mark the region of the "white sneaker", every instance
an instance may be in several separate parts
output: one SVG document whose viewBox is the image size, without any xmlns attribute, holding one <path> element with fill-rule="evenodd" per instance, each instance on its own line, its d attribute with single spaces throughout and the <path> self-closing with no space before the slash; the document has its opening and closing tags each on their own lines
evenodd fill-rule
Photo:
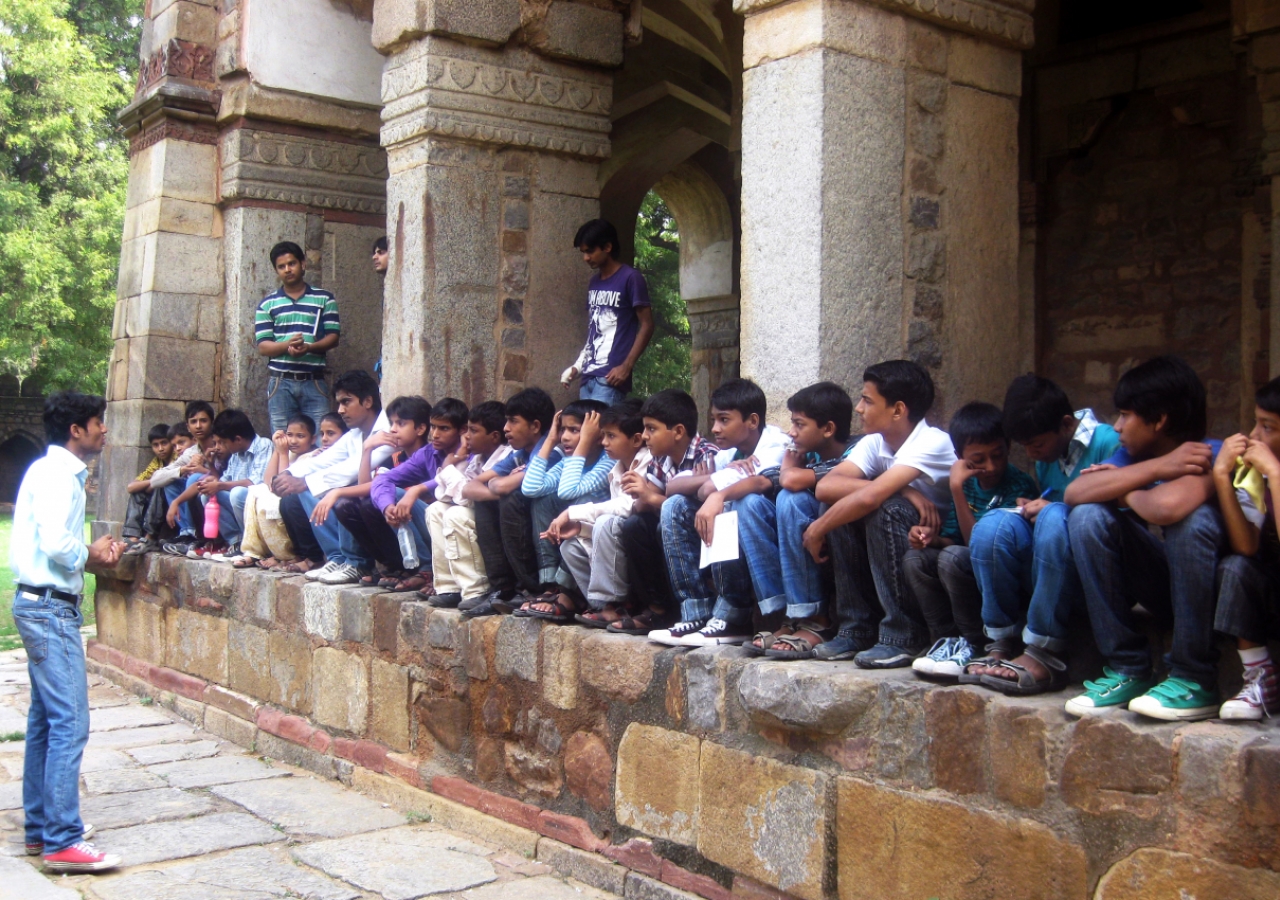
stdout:
<svg viewBox="0 0 1280 900">
<path fill-rule="evenodd" d="M 931 676 L 935 673 L 935 669 L 937 665 L 948 658 L 954 650 L 955 642 L 962 639 L 951 637 L 938 638 L 925 655 L 914 660 L 912 664 L 913 671 L 922 675 Z"/>
<path fill-rule="evenodd" d="M 338 570 L 344 567 L 344 564 L 333 561 L 328 561 L 324 566 L 309 570 L 303 576 L 308 580 L 315 581 L 319 580 L 324 576 L 329 575 Z"/>
<path fill-rule="evenodd" d="M 711 618 L 703 628 L 684 637 L 679 645 L 695 647 L 741 644 L 750 639 L 751 635 L 743 633 L 743 628 L 730 625 L 724 620 L 719 618 Z"/>
<path fill-rule="evenodd" d="M 974 649 L 964 637 L 955 638 L 950 655 L 934 664 L 932 675 L 935 679 L 943 679 L 958 682 L 960 675 L 964 673 L 965 668 L 974 656 Z"/>
<path fill-rule="evenodd" d="M 707 624 L 707 620 L 681 621 L 669 629 L 651 630 L 648 635 L 648 639 L 667 646 L 684 646 L 684 638 L 698 631 Z"/>
<path fill-rule="evenodd" d="M 1274 664 L 1268 662 L 1244 667 L 1244 683 L 1240 691 L 1231 699 L 1222 704 L 1219 713 L 1219 719 L 1231 721 L 1259 721 L 1275 712 L 1280 712 L 1280 690 L 1277 683 L 1277 671 Z"/>
<path fill-rule="evenodd" d="M 323 574 L 317 579 L 320 583 L 328 585 L 340 585 L 358 582 L 363 573 L 359 568 L 350 564 L 340 565 L 328 574 Z"/>
</svg>

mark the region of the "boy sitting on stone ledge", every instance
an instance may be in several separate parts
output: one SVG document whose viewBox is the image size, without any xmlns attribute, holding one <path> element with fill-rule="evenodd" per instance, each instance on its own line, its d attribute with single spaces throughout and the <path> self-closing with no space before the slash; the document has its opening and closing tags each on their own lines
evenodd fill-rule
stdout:
<svg viewBox="0 0 1280 900">
<path fill-rule="evenodd" d="M 128 544 L 136 543 L 144 537 L 145 529 L 144 518 L 154 495 L 151 479 L 159 470 L 170 462 L 173 456 L 173 446 L 169 435 L 170 427 L 164 424 L 156 424 L 149 430 L 148 441 L 153 452 L 153 458 L 140 474 L 126 488 L 129 498 L 122 534 Z"/>
<path fill-rule="evenodd" d="M 142 538 L 125 551 L 125 555 L 141 555 L 161 548 L 162 537 L 172 537 L 174 533 L 167 525 L 166 516 L 170 502 L 180 492 L 180 488 L 170 488 L 179 477 L 176 463 L 194 443 L 190 431 L 184 421 L 168 427 L 168 435 L 171 446 L 171 461 L 149 477 L 151 488 L 148 505 L 144 513 L 142 527 Z"/>
</svg>

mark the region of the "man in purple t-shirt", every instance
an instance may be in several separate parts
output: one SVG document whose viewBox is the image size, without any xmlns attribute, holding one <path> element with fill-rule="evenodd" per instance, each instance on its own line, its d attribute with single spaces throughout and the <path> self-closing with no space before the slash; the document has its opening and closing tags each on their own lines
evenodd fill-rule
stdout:
<svg viewBox="0 0 1280 900">
<path fill-rule="evenodd" d="M 616 228 L 605 220 L 597 219 L 586 223 L 578 231 L 573 244 L 583 253 L 585 262 L 594 270 L 588 289 L 589 328 L 586 342 L 576 361 L 562 375 L 562 383 L 568 386 L 578 376 L 582 377 L 580 399 L 592 399 L 612 404 L 622 401 L 631 389 L 633 368 L 653 335 L 654 323 L 646 282 L 636 269 L 617 260 L 619 242 Z"/>
</svg>

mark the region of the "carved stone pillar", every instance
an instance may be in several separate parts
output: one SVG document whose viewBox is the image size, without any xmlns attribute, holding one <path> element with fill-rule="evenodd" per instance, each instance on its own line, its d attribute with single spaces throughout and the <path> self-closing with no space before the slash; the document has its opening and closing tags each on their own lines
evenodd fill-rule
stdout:
<svg viewBox="0 0 1280 900">
<path fill-rule="evenodd" d="M 863 368 L 882 359 L 909 356 L 932 370 L 946 411 L 972 397 L 999 397 L 1022 356 L 1018 280 L 1019 237 L 1017 143 L 1018 99 L 1021 89 L 1021 49 L 1031 46 L 1031 0 L 880 0 L 735 0 L 735 10 L 746 15 L 744 47 L 742 242 L 742 369 L 765 387 L 773 417 L 780 420 L 787 396 L 806 384 L 828 378 L 857 388 Z"/>
<path fill-rule="evenodd" d="M 710 395 L 720 384 L 739 375 L 740 363 L 739 335 L 740 323 L 739 299 L 736 295 L 715 296 L 687 300 L 687 309 L 692 343 L 691 350 L 692 393 L 705 424 L 710 418 Z"/>
<path fill-rule="evenodd" d="M 554 61 L 516 44 L 497 49 L 462 42 L 443 35 L 500 43 L 520 24 L 515 4 L 485 0 L 448 19 L 440 4 L 380 4 L 375 10 L 375 42 L 383 34 L 388 57 L 384 73 L 382 145 L 388 152 L 388 230 L 393 258 L 386 289 L 384 394 L 422 393 L 433 399 L 452 394 L 470 402 L 508 396 L 528 384 L 556 385 L 561 371 L 572 362 L 585 335 L 585 269 L 572 243 L 577 226 L 598 214 L 597 164 L 609 153 L 611 78 L 599 70 Z M 582 47 L 561 46 L 543 31 L 542 52 L 602 63 L 612 45 L 621 53 L 621 16 L 590 8 L 553 3 L 589 17 L 574 30 Z M 405 42 L 409 29 L 435 32 Z"/>
</svg>

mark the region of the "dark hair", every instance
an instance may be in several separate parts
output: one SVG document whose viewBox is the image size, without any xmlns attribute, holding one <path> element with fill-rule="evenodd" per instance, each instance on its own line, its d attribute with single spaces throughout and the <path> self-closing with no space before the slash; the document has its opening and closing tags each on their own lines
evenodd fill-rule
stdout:
<svg viewBox="0 0 1280 900">
<path fill-rule="evenodd" d="M 342 374 L 334 383 L 332 391 L 334 397 L 340 390 L 354 396 L 360 401 L 371 397 L 373 401 L 372 411 L 376 413 L 380 411 L 382 407 L 378 382 L 364 370 L 352 370 Z"/>
<path fill-rule="evenodd" d="M 643 431 L 643 418 L 641 414 L 643 403 L 637 398 L 629 398 L 609 407 L 601 413 L 600 423 L 601 427 L 615 427 L 626 436 L 633 437 Z"/>
<path fill-rule="evenodd" d="M 738 411 L 744 420 L 753 414 L 758 415 L 762 429 L 767 417 L 767 399 L 761 388 L 749 379 L 735 378 L 723 383 L 712 392 L 710 402 L 712 408 L 724 411 Z"/>
<path fill-rule="evenodd" d="M 873 384 L 890 406 L 902 401 L 907 406 L 909 422 L 916 423 L 923 419 L 933 405 L 935 392 L 933 381 L 926 370 L 917 363 L 907 360 L 891 360 L 872 365 L 864 371 L 863 381 Z"/>
<path fill-rule="evenodd" d="M 462 429 L 466 424 L 469 411 L 467 405 L 459 399 L 448 397 L 438 401 L 431 410 L 430 419 L 446 419 L 457 429 Z"/>
<path fill-rule="evenodd" d="M 506 402 L 506 417 L 520 417 L 531 423 L 537 420 L 541 427 L 541 432 L 545 434 L 550 428 L 556 411 L 554 402 L 547 392 L 538 387 L 531 387 L 518 392 Z"/>
<path fill-rule="evenodd" d="M 247 415 L 239 409 L 227 409 L 219 413 L 213 422 L 212 432 L 217 438 L 228 439 L 243 438 L 247 440 L 252 440 L 257 436 L 255 428 Z"/>
<path fill-rule="evenodd" d="M 373 243 L 371 252 L 375 252 L 379 251 L 383 252 L 387 252 L 389 248 L 388 240 L 385 235 L 376 239 Z"/>
<path fill-rule="evenodd" d="M 787 406 L 790 412 L 800 414 L 812 419 L 820 426 L 830 423 L 835 425 L 834 439 L 842 443 L 847 442 L 850 436 L 854 403 L 849 394 L 841 386 L 829 381 L 824 381 L 803 388 L 788 399 Z"/>
<path fill-rule="evenodd" d="M 485 401 L 470 408 L 467 418 L 467 422 L 481 425 L 487 433 L 495 432 L 502 435 L 505 443 L 504 429 L 506 414 L 506 405 L 499 401 L 492 400 Z"/>
<path fill-rule="evenodd" d="M 191 435 L 190 431 L 185 422 L 178 422 L 168 428 L 168 436 L 170 440 L 180 436 L 190 439 Z"/>
<path fill-rule="evenodd" d="M 193 400 L 186 404 L 184 412 L 184 422 L 188 421 L 199 413 L 204 412 L 212 420 L 215 416 L 215 412 L 213 406 L 209 402 L 201 400 Z"/>
<path fill-rule="evenodd" d="M 616 259 L 619 255 L 620 245 L 618 232 L 614 225 L 605 219 L 594 219 L 580 226 L 574 238 L 574 247 L 579 249 L 585 247 L 589 249 L 603 249 L 606 245 L 610 245 L 610 256 Z"/>
<path fill-rule="evenodd" d="M 305 255 L 301 247 L 294 242 L 286 241 L 278 243 L 271 248 L 269 255 L 272 266 L 275 266 L 279 257 L 283 255 L 290 254 L 294 255 L 299 261 L 305 265 Z"/>
<path fill-rule="evenodd" d="M 971 443 L 992 443 L 1006 440 L 1002 424 L 1003 415 L 1001 410 L 993 404 L 976 401 L 965 405 L 955 412 L 950 423 L 949 432 L 956 454 L 962 457 L 965 447 Z"/>
<path fill-rule="evenodd" d="M 1259 387 L 1255 394 L 1255 406 L 1273 414 L 1280 415 L 1280 378 L 1276 378 Z"/>
<path fill-rule="evenodd" d="M 90 420 L 96 417 L 101 420 L 105 412 L 106 402 L 102 396 L 84 394 L 74 391 L 63 391 L 52 394 L 45 399 L 43 411 L 43 422 L 48 443 L 65 446 L 71 437 L 71 429 L 72 425 L 86 428 Z"/>
<path fill-rule="evenodd" d="M 324 415 L 320 421 L 321 424 L 328 422 L 333 424 L 338 428 L 341 433 L 345 434 L 350 429 L 339 413 L 331 412 Z M 312 433 L 318 435 L 318 428 Z"/>
<path fill-rule="evenodd" d="M 667 427 L 672 428 L 677 425 L 683 425 L 690 436 L 696 434 L 698 430 L 699 415 L 696 403 L 688 393 L 677 389 L 667 389 L 654 394 L 645 401 L 641 410 L 641 417 L 655 419 Z"/>
<path fill-rule="evenodd" d="M 1002 417 L 1003 431 L 1009 440 L 1024 443 L 1046 433 L 1059 431 L 1065 418 L 1074 415 L 1074 410 L 1066 393 L 1052 380 L 1028 373 L 1014 379 L 1009 386 L 1005 396 Z"/>
<path fill-rule="evenodd" d="M 290 416 L 286 423 L 286 427 L 296 424 L 301 424 L 313 437 L 317 432 L 317 426 L 315 420 L 310 416 L 302 413 L 298 413 Z"/>
<path fill-rule="evenodd" d="M 592 399 L 580 399 L 569 403 L 562 409 L 562 416 L 571 416 L 582 422 L 588 413 L 593 412 L 602 413 L 608 409 L 608 405 L 601 401 Z"/>
<path fill-rule="evenodd" d="M 168 440 L 170 436 L 170 426 L 163 424 L 156 424 L 151 427 L 148 433 L 148 443 L 161 440 Z"/>
<path fill-rule="evenodd" d="M 1133 412 L 1149 423 L 1155 423 L 1163 416 L 1167 416 L 1165 434 L 1179 441 L 1198 441 L 1204 439 L 1207 429 L 1206 393 L 1203 383 L 1191 366 L 1179 357 L 1166 355 L 1156 357 L 1138 365 L 1121 376 L 1116 386 L 1113 399 L 1117 409 Z"/>
<path fill-rule="evenodd" d="M 432 415 L 432 408 L 430 402 L 419 396 L 402 396 L 396 398 L 387 405 L 386 411 L 388 418 L 393 416 L 402 420 L 412 421 L 416 425 L 429 426 L 429 421 Z"/>
</svg>

